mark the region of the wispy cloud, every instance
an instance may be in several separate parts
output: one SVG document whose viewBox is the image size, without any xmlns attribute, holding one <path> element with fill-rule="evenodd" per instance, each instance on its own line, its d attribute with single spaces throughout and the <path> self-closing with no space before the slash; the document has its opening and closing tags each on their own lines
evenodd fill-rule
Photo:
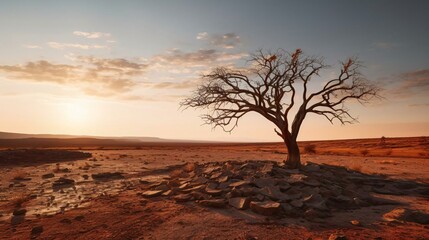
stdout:
<svg viewBox="0 0 429 240">
<path fill-rule="evenodd" d="M 133 77 L 139 74 L 143 74 L 147 66 L 139 63 L 124 59 L 106 59 L 91 57 L 78 57 L 76 59 L 78 64 L 73 65 L 65 64 L 58 64 L 43 60 L 39 61 L 29 62 L 23 65 L 0 65 L 0 71 L 4 73 L 11 79 L 16 79 L 37 82 L 47 82 L 77 87 L 87 94 L 97 96 L 110 96 L 128 92 L 132 90 L 137 84 Z"/>
<path fill-rule="evenodd" d="M 424 70 L 419 70 L 407 72 L 399 75 L 394 83 L 393 81 L 394 87 L 387 92 L 396 97 L 408 97 L 421 94 L 427 94 L 429 91 L 429 69 L 422 69 Z"/>
<path fill-rule="evenodd" d="M 74 48 L 87 50 L 90 49 L 103 49 L 108 48 L 108 46 L 102 45 L 91 45 L 72 43 L 66 43 L 52 42 L 48 42 L 47 45 L 52 48 L 57 49 Z"/>
<path fill-rule="evenodd" d="M 41 47 L 37 45 L 23 44 L 25 45 L 21 45 L 25 48 L 32 49 L 41 49 Z"/>
<path fill-rule="evenodd" d="M 187 79 L 189 80 L 179 81 L 180 82 L 172 81 L 167 81 L 155 83 L 150 83 L 146 85 L 148 85 L 152 88 L 157 89 L 190 89 L 195 87 L 200 80 L 201 79 Z"/>
<path fill-rule="evenodd" d="M 409 104 L 410 107 L 429 107 L 429 103 L 419 103 L 417 104 Z"/>
<path fill-rule="evenodd" d="M 372 45 L 377 48 L 380 49 L 386 50 L 389 49 L 394 48 L 398 46 L 397 44 L 390 42 L 374 42 Z"/>
<path fill-rule="evenodd" d="M 96 32 L 90 32 L 78 31 L 74 31 L 73 34 L 77 36 L 80 36 L 91 39 L 95 39 L 105 37 L 110 37 L 111 35 L 110 33 Z"/>
<path fill-rule="evenodd" d="M 196 39 L 201 40 L 208 41 L 211 45 L 224 48 L 229 49 L 235 48 L 241 41 L 240 37 L 236 34 L 235 33 L 217 34 L 209 34 L 206 32 L 202 32 L 197 34 Z"/>
<path fill-rule="evenodd" d="M 230 62 L 238 60 L 249 55 L 244 53 L 232 53 L 224 52 L 213 49 L 202 49 L 195 51 L 189 52 L 185 52 L 181 50 L 177 49 L 173 49 L 161 54 L 155 56 L 149 60 L 153 68 L 160 68 L 164 70 L 175 71 L 180 70 L 190 72 L 192 69 L 197 70 L 202 67 L 206 68 L 210 68 L 220 64 L 224 65 Z"/>
</svg>

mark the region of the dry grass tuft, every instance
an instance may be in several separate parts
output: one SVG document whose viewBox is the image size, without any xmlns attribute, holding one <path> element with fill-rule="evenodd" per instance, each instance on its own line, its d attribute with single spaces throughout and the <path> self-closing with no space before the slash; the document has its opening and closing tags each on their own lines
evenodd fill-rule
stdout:
<svg viewBox="0 0 429 240">
<path fill-rule="evenodd" d="M 363 150 L 360 151 L 360 152 L 363 156 L 367 156 L 369 154 L 369 150 L 365 149 Z"/>
<path fill-rule="evenodd" d="M 184 170 L 187 172 L 191 172 L 195 170 L 196 168 L 196 164 L 194 163 L 188 163 L 184 166 Z"/>
<path fill-rule="evenodd" d="M 304 152 L 308 154 L 316 154 L 316 145 L 314 144 L 307 144 L 309 145 L 305 145 L 304 148 Z"/>
</svg>

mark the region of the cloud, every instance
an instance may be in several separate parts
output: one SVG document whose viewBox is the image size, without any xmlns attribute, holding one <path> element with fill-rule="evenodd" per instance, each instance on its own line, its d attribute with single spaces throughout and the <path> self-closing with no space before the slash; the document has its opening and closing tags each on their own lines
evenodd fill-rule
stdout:
<svg viewBox="0 0 429 240">
<path fill-rule="evenodd" d="M 49 42 L 48 41 L 47 45 L 52 48 L 56 49 L 75 48 L 88 50 L 89 49 L 103 49 L 108 48 L 107 46 L 103 45 L 88 45 L 84 44 L 68 43 Z"/>
<path fill-rule="evenodd" d="M 374 42 L 373 45 L 374 46 L 377 48 L 386 50 L 389 49 L 396 47 L 397 47 L 397 44 L 389 42 Z"/>
<path fill-rule="evenodd" d="M 218 64 L 224 64 L 227 62 L 238 60 L 249 55 L 242 53 L 231 53 L 223 52 L 213 49 L 201 49 L 196 51 L 190 52 L 184 52 L 178 49 L 174 49 L 161 54 L 157 55 L 148 61 L 154 66 L 157 67 L 167 66 L 169 67 L 173 66 L 181 68 L 183 70 L 189 70 L 189 68 L 212 67 Z"/>
<path fill-rule="evenodd" d="M 88 32 L 78 31 L 74 31 L 73 34 L 77 36 L 80 36 L 91 39 L 96 39 L 104 37 L 110 37 L 111 35 L 110 33 L 96 32 Z"/>
<path fill-rule="evenodd" d="M 210 35 L 206 32 L 202 32 L 197 34 L 196 39 L 201 40 L 207 41 L 208 42 L 212 45 L 218 47 L 229 49 L 235 48 L 241 42 L 240 38 L 237 34 L 233 33 L 219 34 L 214 34 Z"/>
<path fill-rule="evenodd" d="M 91 57 L 76 57 L 77 64 L 73 65 L 65 64 L 56 64 L 45 60 L 30 62 L 23 65 L 0 65 L 0 71 L 6 74 L 9 78 L 14 79 L 25 80 L 35 82 L 48 82 L 57 84 L 73 86 L 79 88 L 87 94 L 95 96 L 110 96 L 125 93 L 133 90 L 137 83 L 133 77 L 144 73 L 147 65 L 120 58 L 114 59 L 97 58 Z"/>
<path fill-rule="evenodd" d="M 151 83 L 150 86 L 151 88 L 160 89 L 191 89 L 195 87 L 198 83 L 201 80 L 199 79 L 189 79 L 191 80 L 187 80 L 178 82 L 168 81 L 156 83 Z"/>
<path fill-rule="evenodd" d="M 429 93 L 429 69 L 424 69 L 422 70 L 412 71 L 401 74 L 397 78 L 396 84 L 388 93 L 394 96 L 399 97 L 409 97 L 414 95 L 425 94 Z"/>
<path fill-rule="evenodd" d="M 33 49 L 41 49 L 41 47 L 37 45 L 29 45 L 26 44 L 22 45 L 24 48 Z"/>
<path fill-rule="evenodd" d="M 429 107 L 429 103 L 420 103 L 416 104 L 410 104 L 407 106 L 412 107 Z"/>
</svg>

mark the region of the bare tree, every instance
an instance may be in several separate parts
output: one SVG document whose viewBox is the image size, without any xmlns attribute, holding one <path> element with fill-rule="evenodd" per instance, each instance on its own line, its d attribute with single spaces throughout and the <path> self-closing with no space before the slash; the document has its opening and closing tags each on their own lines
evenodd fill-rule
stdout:
<svg viewBox="0 0 429 240">
<path fill-rule="evenodd" d="M 205 109 L 209 112 L 201 117 L 208 124 L 212 124 L 214 128 L 220 127 L 225 131 L 230 132 L 237 126 L 239 119 L 249 112 L 257 112 L 276 126 L 275 131 L 283 140 L 288 150 L 288 156 L 286 160 L 286 165 L 291 168 L 297 168 L 301 167 L 300 154 L 297 142 L 297 138 L 302 124 L 307 114 L 312 113 L 323 116 L 332 123 L 336 120 L 343 124 L 357 122 L 356 118 L 350 114 L 344 103 L 353 99 L 363 104 L 377 97 L 380 89 L 362 76 L 359 71 L 360 65 L 356 59 L 349 59 L 342 63 L 337 77 L 323 81 L 319 75 L 322 70 L 330 67 L 324 63 L 322 58 L 303 55 L 301 50 L 297 49 L 294 53 L 289 53 L 279 49 L 275 53 L 259 51 L 251 56 L 249 60 L 249 66 L 243 70 L 220 67 L 203 76 L 203 81 L 189 98 L 184 99 L 181 103 L 181 107 L 189 107 Z M 309 82 L 317 77 L 320 83 L 310 87 Z"/>
</svg>

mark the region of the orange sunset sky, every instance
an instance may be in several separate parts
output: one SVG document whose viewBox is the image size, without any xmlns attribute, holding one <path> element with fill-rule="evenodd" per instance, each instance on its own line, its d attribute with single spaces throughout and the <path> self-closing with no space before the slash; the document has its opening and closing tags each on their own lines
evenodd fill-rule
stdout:
<svg viewBox="0 0 429 240">
<path fill-rule="evenodd" d="M 258 49 L 284 49 L 290 51 L 300 48 L 308 55 L 324 56 L 327 63 L 332 66 L 313 82 L 315 88 L 336 74 L 341 60 L 354 56 L 358 57 L 365 67 L 361 70 L 365 77 L 378 83 L 383 89 L 383 98 L 365 106 L 350 102 L 349 106 L 354 116 L 358 116 L 359 124 L 343 126 L 338 123 L 333 125 L 320 116 L 308 116 L 302 127 L 298 140 L 332 139 L 429 135 L 429 28 L 428 1 L 333 1 L 280 1 L 1 1 L 0 6 L 0 131 L 26 133 L 43 133 L 106 136 L 148 136 L 165 138 L 231 141 L 281 141 L 273 131 L 274 126 L 256 114 L 250 114 L 240 120 L 238 128 L 230 134 L 203 124 L 199 117 L 204 111 L 189 109 L 182 112 L 178 103 L 197 86 L 201 74 L 217 66 L 244 66 L 250 53 Z"/>
</svg>

